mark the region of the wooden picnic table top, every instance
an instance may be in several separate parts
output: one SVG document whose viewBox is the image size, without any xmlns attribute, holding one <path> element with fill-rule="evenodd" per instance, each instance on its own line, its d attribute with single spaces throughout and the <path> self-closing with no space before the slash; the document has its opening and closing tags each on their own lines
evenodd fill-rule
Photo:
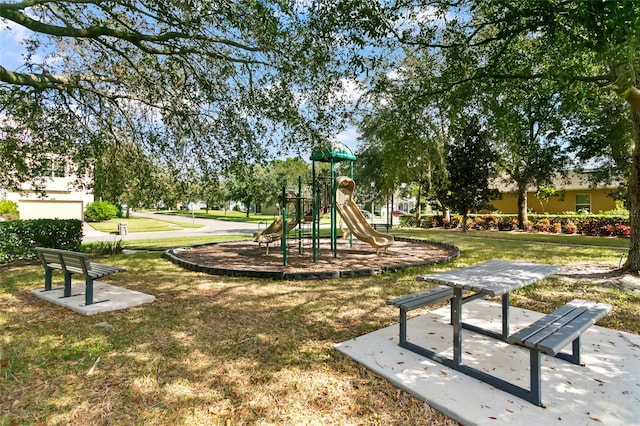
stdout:
<svg viewBox="0 0 640 426">
<path fill-rule="evenodd" d="M 445 272 L 433 273 L 417 277 L 418 281 L 426 281 L 451 287 L 466 290 L 482 293 L 492 296 L 498 296 L 506 294 L 512 291 L 526 286 L 552 275 L 560 270 L 560 266 L 555 265 L 518 262 L 503 260 L 493 260 L 486 262 Z"/>
</svg>

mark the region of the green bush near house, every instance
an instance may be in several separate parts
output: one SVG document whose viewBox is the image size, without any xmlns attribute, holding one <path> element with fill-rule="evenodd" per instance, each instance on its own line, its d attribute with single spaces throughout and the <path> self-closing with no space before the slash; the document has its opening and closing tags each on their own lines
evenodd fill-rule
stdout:
<svg viewBox="0 0 640 426">
<path fill-rule="evenodd" d="M 117 207 L 111 203 L 104 201 L 96 201 L 88 205 L 85 211 L 85 219 L 90 222 L 97 222 L 109 220 L 114 218 L 118 215 L 119 211 Z"/>
<path fill-rule="evenodd" d="M 14 220 L 19 218 L 18 206 L 15 202 L 8 200 L 0 200 L 0 217 L 10 220 Z"/>
</svg>

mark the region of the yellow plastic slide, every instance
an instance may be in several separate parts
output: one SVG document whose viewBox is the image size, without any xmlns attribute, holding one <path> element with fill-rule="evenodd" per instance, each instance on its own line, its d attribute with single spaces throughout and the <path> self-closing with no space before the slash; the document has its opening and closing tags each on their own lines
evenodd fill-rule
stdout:
<svg viewBox="0 0 640 426">
<path fill-rule="evenodd" d="M 265 243 L 267 248 L 267 255 L 268 253 L 270 243 L 280 240 L 282 237 L 283 226 L 282 228 L 283 216 L 279 216 L 264 230 L 253 234 L 253 241 L 260 244 Z M 289 233 L 297 225 L 297 221 L 295 217 L 294 217 L 287 220 L 286 232 Z"/>
<path fill-rule="evenodd" d="M 376 249 L 386 249 L 394 243 L 393 236 L 381 233 L 372 228 L 363 215 L 360 210 L 352 200 L 352 195 L 355 188 L 355 183 L 351 178 L 344 176 L 337 177 L 337 186 L 336 201 L 337 209 L 343 220 L 355 237 L 360 240 L 369 244 Z"/>
</svg>

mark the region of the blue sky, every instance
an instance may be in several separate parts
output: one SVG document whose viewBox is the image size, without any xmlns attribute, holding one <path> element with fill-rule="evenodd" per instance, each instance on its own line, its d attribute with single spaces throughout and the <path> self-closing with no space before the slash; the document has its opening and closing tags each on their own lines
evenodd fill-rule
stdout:
<svg viewBox="0 0 640 426">
<path fill-rule="evenodd" d="M 26 36 L 26 30 L 16 25 L 9 25 L 3 22 L 0 27 L 0 65 L 1 65 L 10 71 L 14 71 L 23 65 L 22 55 L 26 52 L 24 48 L 19 42 Z"/>
</svg>

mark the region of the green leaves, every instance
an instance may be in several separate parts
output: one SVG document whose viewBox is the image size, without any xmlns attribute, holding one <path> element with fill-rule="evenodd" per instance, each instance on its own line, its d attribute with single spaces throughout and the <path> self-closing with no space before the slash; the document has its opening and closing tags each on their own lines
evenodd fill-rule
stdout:
<svg viewBox="0 0 640 426">
<path fill-rule="evenodd" d="M 0 2 L 0 17 L 32 30 L 26 41 L 35 48 L 24 67 L 15 71 L 0 67 L 0 102 L 2 113 L 11 119 L 2 123 L 2 131 L 8 134 L 18 155 L 6 157 L 7 168 L 23 170 L 3 186 L 13 188 L 36 174 L 28 162 L 20 163 L 29 142 L 16 129 L 29 129 L 29 140 L 43 147 L 42 151 L 67 156 L 82 168 L 89 164 L 95 141 L 126 139 L 153 153 L 178 162 L 193 162 L 195 168 L 223 171 L 234 161 L 254 161 L 263 154 L 267 146 L 284 151 L 310 146 L 337 129 L 343 109 L 334 101 L 335 108 L 328 108 L 329 98 L 342 76 L 333 54 L 335 44 L 301 4 L 277 1 L 190 2 L 149 0 L 138 3 L 116 0 L 107 4 L 100 2 Z M 39 61 L 35 46 L 42 42 L 52 46 L 55 60 Z M 41 126 L 43 115 L 50 117 L 51 127 Z"/>
<path fill-rule="evenodd" d="M 482 128 L 476 116 L 460 117 L 453 134 L 454 140 L 450 146 L 447 161 L 447 168 L 450 182 L 448 186 L 449 193 L 445 205 L 466 216 L 470 211 L 483 209 L 489 207 L 489 201 L 497 196 L 497 190 L 489 188 L 490 180 L 495 178 L 497 156 L 491 145 L 487 131 Z M 466 225 L 466 220 L 463 224 L 463 230 Z"/>
</svg>

